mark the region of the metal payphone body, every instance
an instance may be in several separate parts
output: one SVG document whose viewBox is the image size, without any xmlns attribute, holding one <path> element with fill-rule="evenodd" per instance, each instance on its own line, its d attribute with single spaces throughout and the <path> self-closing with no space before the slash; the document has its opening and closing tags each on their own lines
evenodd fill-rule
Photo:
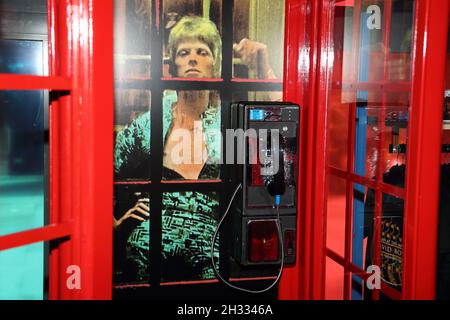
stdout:
<svg viewBox="0 0 450 320">
<path fill-rule="evenodd" d="M 300 112 L 299 106 L 290 103 L 254 102 L 238 102 L 231 105 L 231 128 L 236 132 L 244 133 L 244 139 L 235 144 L 234 154 L 237 159 L 237 164 L 233 166 L 232 181 L 236 184 L 242 183 L 241 191 L 234 202 L 233 229 L 233 255 L 235 260 L 243 266 L 280 264 L 281 258 L 279 239 L 276 222 L 279 213 L 284 251 L 284 264 L 295 264 L 296 240 L 297 205 L 297 183 L 299 156 L 298 151 Z M 267 169 L 276 159 L 278 154 L 278 164 L 273 172 Z M 273 133 L 277 133 L 279 140 L 274 140 Z"/>
</svg>

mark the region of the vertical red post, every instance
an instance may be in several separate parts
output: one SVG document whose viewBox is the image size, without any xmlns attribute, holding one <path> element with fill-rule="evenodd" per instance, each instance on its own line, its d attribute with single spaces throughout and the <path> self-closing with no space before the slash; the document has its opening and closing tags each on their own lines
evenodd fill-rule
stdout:
<svg viewBox="0 0 450 320">
<path fill-rule="evenodd" d="M 51 259 L 50 284 L 52 299 L 112 299 L 112 235 L 113 157 L 113 1 L 67 0 L 61 1 L 49 0 L 51 74 L 67 76 L 72 79 L 72 92 L 59 100 L 57 113 L 53 110 L 52 124 L 53 136 L 58 135 L 57 146 L 51 150 L 51 189 L 59 195 L 59 200 L 51 205 L 52 221 L 61 223 L 69 221 L 73 222 L 73 233 L 69 240 L 59 245 Z M 65 272 L 69 266 L 77 266 L 81 272 L 81 287 L 72 289 L 67 286 L 67 280 L 70 275 Z"/>
<path fill-rule="evenodd" d="M 307 0 L 287 0 L 285 12 L 285 41 L 284 64 L 284 100 L 293 102 L 303 106 L 304 101 L 303 96 L 303 88 L 302 83 L 308 81 L 302 77 L 301 68 L 307 70 L 303 70 L 303 76 L 308 76 L 309 65 L 302 64 L 302 57 L 301 53 L 306 47 L 306 32 L 305 28 L 306 22 L 306 8 Z M 298 200 L 297 235 L 297 249 L 296 253 L 297 259 L 295 266 L 291 267 L 285 269 L 279 285 L 279 299 L 298 299 L 302 296 L 301 289 L 303 283 L 300 275 L 300 271 L 304 263 L 302 252 L 303 252 L 302 245 L 304 244 L 302 228 L 304 215 L 300 214 L 302 201 L 300 197 L 302 193 L 302 170 L 298 170 L 299 174 L 298 180 L 299 192 Z M 304 130 L 301 130 L 300 137 L 299 146 L 298 150 L 302 150 L 302 139 Z M 301 118 L 301 129 L 304 126 L 303 115 Z M 303 20 L 303 24 L 298 22 Z"/>
<path fill-rule="evenodd" d="M 434 299 L 435 293 L 436 259 L 439 192 L 440 161 L 442 132 L 442 106 L 445 78 L 449 1 L 418 0 L 416 4 L 415 15 L 415 32 L 413 38 L 413 84 L 411 104 L 411 116 L 408 143 L 406 187 L 404 253 L 403 299 Z"/>
</svg>

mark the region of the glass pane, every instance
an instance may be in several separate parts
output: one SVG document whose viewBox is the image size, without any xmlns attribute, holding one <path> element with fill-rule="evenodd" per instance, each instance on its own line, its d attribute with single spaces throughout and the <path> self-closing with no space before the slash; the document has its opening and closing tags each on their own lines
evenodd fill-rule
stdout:
<svg viewBox="0 0 450 320">
<path fill-rule="evenodd" d="M 386 194 L 382 194 L 382 209 L 380 222 L 377 224 L 376 214 L 375 210 L 376 196 L 374 190 L 369 189 L 366 197 L 364 218 L 365 222 L 365 237 L 367 237 L 367 245 L 365 261 L 365 266 L 377 266 L 380 270 L 381 281 L 399 291 L 402 291 L 403 255 L 403 233 L 404 211 L 404 201 L 394 196 Z M 404 170 L 396 168 L 385 175 L 385 179 L 398 179 L 399 176 L 404 175 Z M 366 299 L 370 299 L 370 290 L 366 288 Z M 380 237 L 380 243 L 375 242 L 376 237 Z M 381 253 L 377 257 L 376 249 Z"/>
<path fill-rule="evenodd" d="M 163 179 L 170 180 L 216 180 L 220 178 L 220 170 L 222 146 L 221 135 L 221 118 L 220 97 L 218 91 L 179 91 L 165 90 L 163 100 L 163 126 L 164 148 L 163 167 L 164 165 Z"/>
<path fill-rule="evenodd" d="M 450 300 L 450 213 L 450 127 L 450 40 L 449 42 L 447 52 L 446 75 L 446 90 L 444 94 L 443 113 L 443 146 L 441 158 L 439 206 L 438 244 L 437 270 L 436 275 L 437 279 L 436 284 L 436 299 L 443 300 Z M 448 35 L 450 38 L 450 24 Z"/>
<path fill-rule="evenodd" d="M 343 257 L 345 254 L 345 226 L 346 204 L 346 180 L 330 175 L 328 198 L 327 199 L 327 247 Z"/>
<path fill-rule="evenodd" d="M 43 41 L 9 40 L 0 39 L 0 73 L 28 74 L 37 75 L 43 75 Z"/>
<path fill-rule="evenodd" d="M 163 23 L 161 27 L 164 39 L 163 48 L 163 77 L 210 78 L 221 78 L 222 44 L 221 38 L 222 0 L 163 0 Z"/>
<path fill-rule="evenodd" d="M 411 79 L 412 40 L 413 30 L 414 8 L 415 2 L 410 0 L 397 0 L 392 2 L 391 28 L 390 37 L 390 48 L 388 68 L 389 68 L 389 79 L 397 81 L 407 81 Z"/>
<path fill-rule="evenodd" d="M 8 234 L 35 228 L 42 227 L 45 222 L 45 214 L 46 176 L 48 167 L 45 153 L 48 143 L 45 132 L 47 126 L 45 119 L 46 108 L 44 104 L 44 91 L 0 91 L 0 235 Z"/>
<path fill-rule="evenodd" d="M 352 230 L 353 234 L 351 247 L 352 249 L 352 256 L 351 260 L 352 264 L 356 266 L 362 270 L 366 270 L 365 261 L 367 246 L 367 231 L 365 219 L 366 215 L 365 210 L 365 199 L 366 189 L 365 187 L 354 183 L 353 198 L 353 228 Z M 352 300 L 362 300 L 365 287 L 363 280 L 358 275 L 354 274 L 352 276 Z M 371 215 L 367 215 L 368 218 Z"/>
<path fill-rule="evenodd" d="M 130 188 L 116 186 L 114 202 L 114 284 L 147 284 L 149 281 L 149 273 L 150 265 L 149 261 L 150 231 L 150 222 L 149 218 L 150 210 L 150 204 L 149 193 Z"/>
<path fill-rule="evenodd" d="M 445 156 L 446 160 L 441 164 L 441 171 L 439 211 L 438 245 L 437 272 L 436 274 L 437 278 L 437 283 L 436 299 L 443 300 L 441 299 L 450 300 L 450 213 L 450 164 L 448 160 L 448 151 Z M 448 140 L 448 131 L 445 134 Z"/>
<path fill-rule="evenodd" d="M 348 153 L 348 127 L 351 107 L 349 103 L 341 102 L 340 99 L 334 99 L 330 101 L 329 114 L 329 136 L 327 154 L 330 167 L 331 166 L 341 170 L 347 171 Z M 340 94 L 336 91 L 333 91 L 337 94 Z M 334 94 L 332 90 L 332 94 Z"/>
<path fill-rule="evenodd" d="M 19 1 L 11 0 L 2 0 L 0 3 L 0 38 L 6 38 L 17 37 L 17 35 L 23 35 L 26 37 L 34 36 L 41 37 L 46 37 L 48 32 L 47 23 L 47 0 L 23 0 Z"/>
<path fill-rule="evenodd" d="M 114 158 L 115 180 L 125 181 L 136 180 L 150 180 L 150 134 L 151 130 L 150 125 L 151 121 L 150 116 L 151 95 L 150 91 L 146 90 L 129 89 L 125 90 L 121 89 L 116 89 L 115 94 L 115 153 Z"/>
<path fill-rule="evenodd" d="M 371 91 L 367 93 L 368 101 L 359 103 L 356 115 L 357 119 L 355 131 L 356 142 L 355 145 L 355 173 L 370 179 L 376 179 L 377 174 L 384 173 L 388 172 L 391 168 L 398 166 L 406 166 L 407 137 L 407 133 L 409 122 L 409 93 L 399 93 L 395 94 L 385 93 L 384 96 L 385 103 L 380 105 L 380 100 L 383 99 L 383 95 Z M 404 186 L 404 180 L 400 182 L 396 181 L 396 186 Z M 394 184 L 388 180 L 384 183 Z M 381 169 L 380 173 L 376 171 Z"/>
<path fill-rule="evenodd" d="M 325 300 L 344 300 L 344 268 L 333 260 L 327 257 L 326 260 L 326 278 Z"/>
<path fill-rule="evenodd" d="M 44 243 L 36 243 L 34 244 L 4 251 L 0 251 L 0 300 L 40 300 L 44 299 Z"/>
<path fill-rule="evenodd" d="M 115 79 L 149 79 L 151 72 L 151 18 L 152 0 L 114 0 L 114 43 Z"/>
<path fill-rule="evenodd" d="M 410 80 L 411 64 L 411 47 L 413 24 L 414 1 L 404 0 L 369 2 L 357 0 L 353 1 L 337 1 L 333 7 L 333 64 L 329 86 L 328 107 L 328 155 L 330 165 L 347 171 L 346 162 L 354 157 L 353 169 L 349 172 L 374 180 L 378 183 L 387 183 L 404 189 L 411 86 Z M 353 195 L 352 258 L 350 262 L 364 270 L 376 260 L 380 269 L 382 281 L 397 290 L 401 290 L 403 215 L 403 200 L 384 194 L 378 196 L 382 203 L 375 203 L 375 192 L 362 185 L 353 184 Z M 327 239 L 338 239 L 341 244 L 345 236 L 342 222 L 343 212 L 340 221 L 329 215 L 327 223 L 328 231 Z M 352 299 L 370 298 L 370 292 L 358 276 L 352 274 Z M 330 188 L 331 201 L 337 201 L 331 190 L 338 185 L 332 177 Z M 344 181 L 341 187 L 341 205 L 345 207 Z M 374 209 L 381 206 L 380 217 L 374 221 Z M 391 22 L 383 19 L 387 10 L 391 11 Z M 373 252 L 380 252 L 380 256 L 373 260 Z M 348 141 L 354 141 L 353 148 L 348 148 Z"/>
<path fill-rule="evenodd" d="M 260 79 L 282 79 L 283 73 L 284 41 L 284 34 L 285 0 L 276 1 L 266 0 L 241 0 L 234 2 L 233 15 L 233 49 L 234 53 L 233 64 L 233 76 L 237 78 Z"/>
<path fill-rule="evenodd" d="M 215 279 L 215 274 L 211 262 L 210 252 L 211 246 L 211 241 L 217 226 L 219 217 L 218 215 L 219 199 L 218 194 L 214 192 L 203 193 L 197 192 L 175 192 L 171 193 L 163 193 L 162 230 L 162 252 L 161 281 L 166 282 Z M 215 256 L 216 264 L 218 264 L 219 254 L 219 238 L 217 238 L 215 245 Z"/>
</svg>

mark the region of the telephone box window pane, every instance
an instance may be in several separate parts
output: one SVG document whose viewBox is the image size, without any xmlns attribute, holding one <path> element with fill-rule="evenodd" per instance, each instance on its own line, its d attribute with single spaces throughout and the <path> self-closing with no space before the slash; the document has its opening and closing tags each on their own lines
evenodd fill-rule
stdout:
<svg viewBox="0 0 450 320">
<path fill-rule="evenodd" d="M 47 0 L 22 0 L 18 1 L 12 0 L 2 0 L 0 3 L 0 38 L 5 38 L 11 35 L 31 35 L 46 36 L 48 32 L 47 23 Z"/>
<path fill-rule="evenodd" d="M 150 180 L 150 147 L 151 117 L 150 113 L 151 99 L 151 94 L 149 90 L 127 89 L 116 89 L 115 94 L 115 152 L 114 157 L 115 181 Z"/>
<path fill-rule="evenodd" d="M 344 256 L 345 252 L 345 227 L 346 205 L 346 187 L 347 185 L 345 180 L 332 175 L 330 175 L 329 187 L 327 203 L 327 236 L 326 243 L 327 247 L 339 254 L 339 255 Z"/>
<path fill-rule="evenodd" d="M 235 78 L 256 79 L 283 79 L 284 37 L 285 0 L 276 1 L 268 0 L 241 0 L 234 2 L 233 15 L 233 49 L 234 53 L 233 64 L 233 75 Z"/>
<path fill-rule="evenodd" d="M 45 152 L 48 147 L 48 141 L 45 134 L 46 122 L 44 118 L 46 111 L 44 105 L 44 91 L 0 91 L 0 219 L 0 235 L 9 234 L 43 226 L 45 222 L 45 206 L 47 163 Z"/>
<path fill-rule="evenodd" d="M 43 75 L 43 67 L 42 63 L 43 59 L 43 41 L 10 40 L 0 39 L 0 73 L 24 74 Z"/>
<path fill-rule="evenodd" d="M 114 268 L 113 272 L 114 278 L 114 285 L 127 284 L 147 284 L 149 280 L 149 270 L 150 266 L 149 259 L 150 227 L 150 201 L 149 193 L 144 191 L 138 191 L 141 187 L 134 188 L 130 187 L 116 186 L 114 197 Z"/>
<path fill-rule="evenodd" d="M 209 280 L 216 278 L 211 262 L 210 252 L 212 239 L 218 223 L 219 196 L 216 192 L 203 193 L 194 191 L 195 192 L 183 192 L 163 193 L 162 230 L 162 251 L 161 282 L 167 282 Z M 218 235 L 214 249 L 214 256 L 217 266 L 219 258 L 219 245 L 220 237 Z"/>
<path fill-rule="evenodd" d="M 203 90 L 189 91 L 179 90 L 181 91 L 165 90 L 163 100 L 163 133 L 164 145 L 163 168 L 163 179 L 168 180 L 215 180 L 220 179 L 220 170 L 222 146 L 221 139 L 221 117 L 220 96 L 217 91 L 207 91 Z"/>
<path fill-rule="evenodd" d="M 151 20 L 152 0 L 114 0 L 114 43 L 115 79 L 149 79 L 151 72 Z"/>
<path fill-rule="evenodd" d="M 398 291 L 402 291 L 403 255 L 403 236 L 404 232 L 403 228 L 404 218 L 404 201 L 394 196 L 382 193 L 382 216 L 377 230 L 375 214 L 375 193 L 373 189 L 369 189 L 366 196 L 364 217 L 365 237 L 367 237 L 367 244 L 365 262 L 366 267 L 374 266 L 380 269 L 381 281 Z M 400 169 L 394 169 L 387 174 L 393 177 L 397 177 Z M 380 264 L 375 263 L 376 253 L 379 249 L 380 254 L 379 258 Z M 365 298 L 370 299 L 371 291 L 366 288 L 366 293 Z M 375 243 L 376 236 L 380 237 L 380 243 Z M 376 232 L 380 232 L 377 236 Z"/>
<path fill-rule="evenodd" d="M 440 179 L 439 208 L 438 241 L 437 247 L 438 253 L 436 278 L 436 299 L 441 300 L 450 300 L 450 213 L 450 126 L 450 41 L 449 41 L 446 55 L 447 59 L 446 68 L 446 89 L 444 93 L 443 108 L 443 126 L 442 139 L 443 147 L 441 156 Z M 448 35 L 450 40 L 450 24 Z"/>
<path fill-rule="evenodd" d="M 356 174 L 375 180 L 378 169 L 384 173 L 397 166 L 406 166 L 407 137 L 409 122 L 409 98 L 410 96 L 408 92 L 395 93 L 384 93 L 373 91 L 361 91 L 357 94 L 366 98 L 357 104 L 356 113 L 356 118 L 355 135 L 356 139 L 355 148 L 355 157 L 354 170 Z M 401 181 L 396 181 L 384 180 L 383 183 L 392 184 L 400 187 L 404 187 L 404 175 Z M 384 105 L 382 102 L 384 98 Z"/>
<path fill-rule="evenodd" d="M 348 126 L 350 114 L 351 102 L 334 99 L 330 101 L 329 112 L 329 129 L 328 154 L 327 154 L 330 166 L 334 167 L 341 170 L 347 170 L 348 152 L 348 145 L 349 137 Z M 337 90 L 331 89 L 333 94 L 339 94 Z"/>
<path fill-rule="evenodd" d="M 325 300 L 344 300 L 344 275 L 345 273 L 344 268 L 333 260 L 327 257 L 326 260 L 326 272 L 325 279 L 327 284 L 325 292 Z"/>
<path fill-rule="evenodd" d="M 222 33 L 221 27 L 222 21 L 222 0 L 163 0 L 163 20 L 160 28 L 163 33 L 163 77 L 211 78 L 221 78 L 222 52 L 222 45 L 221 41 Z"/>
<path fill-rule="evenodd" d="M 16 248 L 3 251 L 0 251 L 0 300 L 40 300 L 44 299 L 44 243 L 40 242 L 34 244 Z"/>
</svg>

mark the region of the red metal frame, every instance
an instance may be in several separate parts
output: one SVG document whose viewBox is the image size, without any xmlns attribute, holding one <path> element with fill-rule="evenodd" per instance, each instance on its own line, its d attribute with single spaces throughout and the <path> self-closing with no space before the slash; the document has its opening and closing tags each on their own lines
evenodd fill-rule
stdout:
<svg viewBox="0 0 450 320">
<path fill-rule="evenodd" d="M 51 45 L 51 75 L 60 75 L 71 78 L 72 88 L 70 95 L 59 99 L 59 106 L 52 106 L 50 117 L 59 131 L 59 142 L 51 151 L 52 163 L 58 162 L 59 170 L 51 173 L 51 193 L 59 198 L 57 208 L 54 203 L 51 209 L 51 218 L 61 221 L 73 220 L 73 232 L 69 241 L 60 245 L 52 254 L 50 276 L 52 280 L 50 297 L 62 299 L 109 299 L 112 295 L 112 221 L 111 217 L 112 207 L 113 181 L 112 163 L 113 155 L 113 49 L 112 36 L 113 24 L 113 3 L 88 0 L 59 1 L 49 0 L 51 25 L 49 38 L 55 41 Z M 66 268 L 71 265 L 78 265 L 82 273 L 80 290 L 69 290 L 65 285 Z"/>
<path fill-rule="evenodd" d="M 111 1 L 77 0 L 48 0 L 49 52 L 50 76 L 44 77 L 4 74 L 0 75 L 0 90 L 42 90 L 61 91 L 65 95 L 51 102 L 50 110 L 50 226 L 0 237 L 0 251 L 37 242 L 60 240 L 56 247 L 51 249 L 50 260 L 50 299 L 110 299 L 112 294 L 112 201 L 113 179 L 112 165 L 113 153 L 113 61 L 112 34 L 113 26 L 112 15 L 113 9 Z M 69 290 L 66 285 L 67 277 L 66 268 L 71 265 L 78 265 L 81 271 L 81 289 Z"/>
<path fill-rule="evenodd" d="M 415 31 L 413 44 L 414 54 L 411 81 L 393 81 L 389 79 L 388 64 L 390 57 L 388 32 L 384 32 L 383 42 L 385 49 L 382 53 L 384 65 L 382 80 L 359 83 L 355 77 L 353 82 L 342 84 L 341 90 L 355 93 L 359 90 L 379 91 L 381 95 L 381 105 L 386 106 L 388 92 L 412 92 L 410 120 L 409 126 L 406 188 L 404 189 L 383 183 L 384 166 L 378 165 L 375 180 L 357 175 L 353 172 L 354 142 L 354 121 L 355 105 L 350 106 L 349 138 L 347 148 L 349 157 L 346 171 L 328 166 L 326 155 L 326 108 L 329 91 L 337 86 L 330 83 L 331 62 L 327 58 L 331 49 L 333 33 L 330 12 L 332 1 L 286 1 L 286 26 L 285 87 L 284 98 L 302 105 L 301 157 L 299 204 L 297 265 L 285 271 L 280 286 L 279 298 L 284 299 L 323 299 L 325 291 L 325 256 L 344 267 L 344 299 L 351 299 L 351 274 L 356 274 L 366 280 L 367 274 L 351 262 L 352 226 L 353 204 L 352 200 L 353 184 L 357 183 L 374 189 L 376 194 L 375 231 L 377 235 L 376 243 L 380 243 L 380 227 L 382 211 L 381 201 L 383 192 L 405 200 L 404 222 L 403 291 L 399 292 L 382 283 L 381 292 L 394 299 L 431 299 L 435 296 L 436 239 L 438 208 L 439 167 L 442 124 L 442 93 L 444 89 L 446 39 L 448 24 L 448 1 L 417 0 L 414 19 Z M 345 179 L 347 183 L 345 253 L 343 257 L 326 247 L 326 206 L 328 178 L 324 176 L 329 174 Z M 384 2 L 383 29 L 390 30 L 391 0 Z M 379 124 L 382 133 L 377 148 L 380 155 L 386 138 L 384 124 L 382 120 Z M 358 37 L 354 35 L 354 54 L 358 58 Z M 380 246 L 375 246 L 375 264 L 380 257 Z M 354 75 L 358 67 L 358 59 L 354 59 Z M 376 300 L 379 296 L 379 291 L 375 290 L 372 295 Z"/>
<path fill-rule="evenodd" d="M 442 134 L 442 97 L 445 87 L 446 53 L 447 44 L 449 0 L 440 1 L 423 0 L 418 2 L 415 19 L 416 30 L 414 34 L 414 59 L 412 101 L 410 125 L 412 129 L 409 133 L 407 163 L 405 217 L 404 273 L 403 278 L 404 287 L 403 299 L 433 299 L 435 295 L 435 284 L 437 244 L 437 237 L 440 163 Z"/>
</svg>

